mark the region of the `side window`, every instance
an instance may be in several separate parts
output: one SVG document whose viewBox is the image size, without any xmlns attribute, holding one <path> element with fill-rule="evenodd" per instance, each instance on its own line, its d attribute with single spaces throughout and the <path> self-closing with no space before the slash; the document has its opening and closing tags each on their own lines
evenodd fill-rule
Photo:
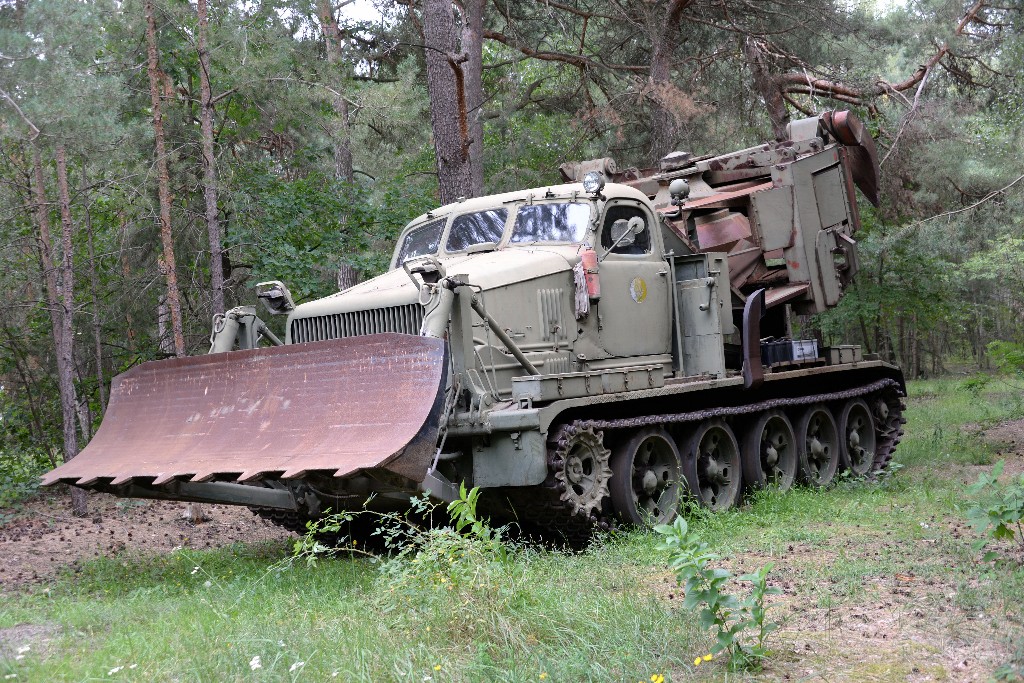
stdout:
<svg viewBox="0 0 1024 683">
<path fill-rule="evenodd" d="M 399 251 L 397 261 L 398 265 L 418 256 L 436 253 L 443 228 L 446 220 L 442 218 L 425 224 L 411 231 L 405 238 Z"/>
<path fill-rule="evenodd" d="M 601 243 L 604 248 L 610 248 L 615 242 L 612 231 L 617 221 L 621 221 L 619 230 L 615 231 L 616 236 L 621 234 L 621 230 L 631 219 L 639 217 L 644 223 L 646 229 L 639 233 L 631 243 L 627 244 L 628 238 L 619 243 L 611 253 L 636 255 L 648 253 L 651 247 L 651 239 L 650 235 L 652 227 L 646 213 L 637 207 L 617 205 L 609 208 L 606 213 L 601 234 Z"/>
<path fill-rule="evenodd" d="M 488 242 L 496 243 L 500 241 L 504 231 L 507 215 L 507 209 L 495 209 L 457 216 L 453 221 L 445 248 L 449 252 L 463 251 L 473 245 Z"/>
</svg>

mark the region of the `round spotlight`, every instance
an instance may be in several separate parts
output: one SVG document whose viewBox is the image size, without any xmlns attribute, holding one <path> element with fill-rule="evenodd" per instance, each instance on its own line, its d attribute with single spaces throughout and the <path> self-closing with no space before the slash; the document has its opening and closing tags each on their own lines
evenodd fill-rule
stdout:
<svg viewBox="0 0 1024 683">
<path fill-rule="evenodd" d="M 687 181 L 681 178 L 677 178 L 670 183 L 669 188 L 670 197 L 676 202 L 680 203 L 688 197 L 690 193 L 690 187 Z"/>
<path fill-rule="evenodd" d="M 582 182 L 584 190 L 589 194 L 599 194 L 605 185 L 605 178 L 600 172 L 592 171 L 585 175 Z"/>
</svg>

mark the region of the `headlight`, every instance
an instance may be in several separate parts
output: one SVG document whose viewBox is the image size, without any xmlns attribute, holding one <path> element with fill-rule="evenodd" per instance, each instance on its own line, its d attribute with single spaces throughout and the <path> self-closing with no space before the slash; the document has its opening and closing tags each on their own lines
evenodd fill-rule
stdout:
<svg viewBox="0 0 1024 683">
<path fill-rule="evenodd" d="M 605 185 L 605 178 L 600 172 L 592 171 L 585 175 L 582 182 L 584 190 L 589 194 L 599 194 Z"/>
</svg>

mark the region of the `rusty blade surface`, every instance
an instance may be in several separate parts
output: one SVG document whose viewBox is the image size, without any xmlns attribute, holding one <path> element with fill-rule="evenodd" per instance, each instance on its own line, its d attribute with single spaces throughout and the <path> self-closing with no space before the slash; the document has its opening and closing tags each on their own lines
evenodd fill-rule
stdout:
<svg viewBox="0 0 1024 683">
<path fill-rule="evenodd" d="M 851 112 L 843 111 L 822 113 L 821 120 L 837 139 L 849 148 L 851 156 L 851 170 L 854 182 L 874 206 L 879 206 L 880 168 L 877 151 L 873 138 L 861 120 Z"/>
<path fill-rule="evenodd" d="M 266 473 L 292 478 L 317 469 L 341 476 L 363 469 L 385 466 L 413 479 L 422 479 L 434 447 L 445 380 L 445 345 L 443 340 L 400 334 L 376 335 L 144 363 L 114 379 L 108 411 L 94 438 L 78 456 L 44 476 L 44 486 L 61 481 L 86 486 L 101 479 L 121 483 L 136 478 L 155 478 L 155 484 L 186 476 L 195 482 L 213 479 L 252 479 Z"/>
</svg>

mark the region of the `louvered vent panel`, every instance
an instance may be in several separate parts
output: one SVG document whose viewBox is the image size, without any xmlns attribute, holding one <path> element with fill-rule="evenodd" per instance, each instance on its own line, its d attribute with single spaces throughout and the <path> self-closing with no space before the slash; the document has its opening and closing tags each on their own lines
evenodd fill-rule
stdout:
<svg viewBox="0 0 1024 683">
<path fill-rule="evenodd" d="M 571 362 L 570 357 L 564 357 L 560 358 L 556 358 L 546 359 L 544 362 L 544 374 L 555 374 L 568 373 L 572 371 Z"/>
<path fill-rule="evenodd" d="M 306 318 L 293 320 L 291 327 L 291 343 L 299 343 L 390 332 L 419 335 L 424 310 L 418 303 L 408 305 Z"/>
<path fill-rule="evenodd" d="M 562 300 L 564 293 L 564 289 L 541 289 L 537 291 L 540 311 L 540 325 L 543 341 L 549 341 L 567 338 L 567 331 L 564 324 L 562 312 Z"/>
</svg>

